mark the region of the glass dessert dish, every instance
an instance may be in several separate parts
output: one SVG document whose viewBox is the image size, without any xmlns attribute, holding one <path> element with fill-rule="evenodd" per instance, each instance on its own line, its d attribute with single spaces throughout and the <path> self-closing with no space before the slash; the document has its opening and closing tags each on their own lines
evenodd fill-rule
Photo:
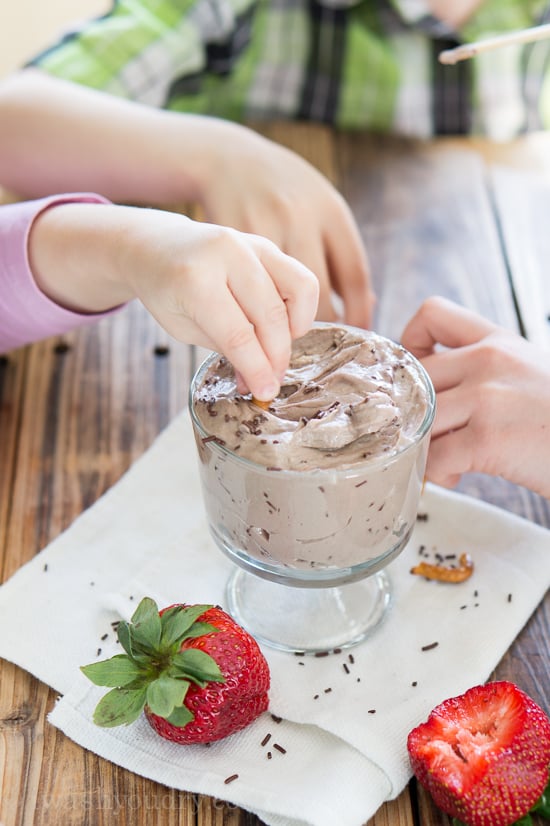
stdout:
<svg viewBox="0 0 550 826">
<path fill-rule="evenodd" d="M 294 345 L 292 360 L 278 397 L 264 410 L 249 397 L 238 395 L 231 365 L 217 353 L 210 355 L 195 373 L 190 389 L 189 405 L 198 453 L 202 492 L 210 531 L 217 545 L 237 565 L 227 585 L 227 608 L 236 619 L 260 641 L 282 650 L 315 652 L 353 645 L 367 637 L 382 620 L 391 602 L 391 583 L 384 569 L 406 546 L 415 524 L 435 406 L 435 394 L 429 377 L 416 359 L 396 343 L 375 334 L 342 325 L 318 324 Z"/>
</svg>

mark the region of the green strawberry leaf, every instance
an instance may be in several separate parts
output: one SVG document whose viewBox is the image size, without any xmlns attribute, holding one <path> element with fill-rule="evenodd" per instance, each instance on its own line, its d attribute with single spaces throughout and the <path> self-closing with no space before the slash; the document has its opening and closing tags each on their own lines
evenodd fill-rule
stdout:
<svg viewBox="0 0 550 826">
<path fill-rule="evenodd" d="M 176 642 L 184 639 L 198 617 L 211 607 L 210 605 L 187 606 L 189 607 L 175 606 L 163 613 L 162 617 L 160 618 L 162 630 L 161 637 L 161 647 L 164 649 L 171 647 Z"/>
<path fill-rule="evenodd" d="M 186 632 L 185 637 L 187 639 L 196 638 L 207 634 L 214 633 L 218 633 L 219 629 L 212 624 L 199 622 L 195 622 L 193 626 Z"/>
<path fill-rule="evenodd" d="M 154 600 L 148 597 L 144 597 L 139 604 L 131 619 L 131 625 L 129 629 L 132 647 L 133 648 L 137 647 L 145 652 L 158 650 L 161 636 L 161 620 L 159 614 L 158 607 Z"/>
<path fill-rule="evenodd" d="M 209 655 L 202 651 L 194 649 L 186 649 L 174 655 L 171 664 L 171 673 L 174 672 L 195 682 L 203 687 L 208 681 L 225 682 L 225 679 L 216 661 Z"/>
<path fill-rule="evenodd" d="M 144 644 L 137 639 L 134 627 L 130 623 L 120 622 L 117 628 L 117 636 L 123 648 L 131 658 L 137 661 L 141 664 L 146 664 L 149 660 L 154 651 L 147 643 Z"/>
<path fill-rule="evenodd" d="M 185 680 L 179 679 L 174 679 L 166 675 L 162 675 L 150 683 L 147 688 L 146 701 L 151 711 L 159 716 L 166 718 L 173 712 L 175 708 L 182 705 L 190 683 Z"/>
<path fill-rule="evenodd" d="M 114 727 L 120 725 L 127 725 L 135 721 L 141 713 L 145 705 L 146 699 L 146 688 L 132 689 L 114 688 L 101 699 L 96 707 L 93 719 L 98 726 L 105 727 Z"/>
<path fill-rule="evenodd" d="M 128 655 L 132 656 L 133 654 L 130 635 L 129 625 L 130 624 L 124 621 L 120 621 L 117 626 L 117 637 L 121 645 Z"/>
<path fill-rule="evenodd" d="M 183 706 L 176 707 L 168 718 L 166 718 L 168 722 L 177 727 L 183 728 L 189 722 L 194 719 L 194 715 L 186 706 L 182 705 Z"/>
<path fill-rule="evenodd" d="M 81 667 L 81 671 L 96 685 L 110 687 L 125 687 L 141 676 L 141 671 L 139 665 L 128 656 L 124 654 L 112 656 L 110 659 L 86 665 Z"/>
</svg>

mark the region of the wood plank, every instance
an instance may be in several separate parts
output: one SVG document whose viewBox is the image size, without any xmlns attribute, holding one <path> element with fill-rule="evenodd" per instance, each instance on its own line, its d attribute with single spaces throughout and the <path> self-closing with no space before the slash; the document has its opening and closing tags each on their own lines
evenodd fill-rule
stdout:
<svg viewBox="0 0 550 826">
<path fill-rule="evenodd" d="M 398 339 L 410 316 L 427 296 L 438 293 L 475 309 L 501 324 L 514 328 L 516 321 L 507 270 L 487 190 L 485 166 L 477 153 L 426 144 L 422 142 L 342 134 L 338 139 L 339 178 L 344 195 L 350 204 L 358 222 L 371 260 L 374 282 L 379 299 L 374 326 L 382 334 Z M 487 266 L 491 268 L 490 279 L 487 275 Z"/>
<path fill-rule="evenodd" d="M 550 183 L 534 173 L 529 174 L 501 167 L 492 167 L 491 180 L 501 225 L 513 287 L 526 337 L 541 347 L 550 349 L 550 282 L 547 263 L 550 259 L 550 235 L 547 224 L 547 218 L 550 213 Z"/>
<path fill-rule="evenodd" d="M 12 508 L 14 477 L 20 427 L 19 414 L 22 408 L 22 398 L 24 383 L 24 374 L 27 356 L 26 351 L 20 350 L 0 358 L 0 467 L 3 471 L 0 475 L 0 583 L 7 575 L 2 568 L 7 555 L 7 532 Z"/>
<path fill-rule="evenodd" d="M 365 826 L 415 826 L 416 821 L 413 812 L 414 808 L 414 804 L 411 798 L 411 791 L 407 787 L 395 800 L 391 800 L 379 809 L 374 816 L 368 822 Z"/>
</svg>

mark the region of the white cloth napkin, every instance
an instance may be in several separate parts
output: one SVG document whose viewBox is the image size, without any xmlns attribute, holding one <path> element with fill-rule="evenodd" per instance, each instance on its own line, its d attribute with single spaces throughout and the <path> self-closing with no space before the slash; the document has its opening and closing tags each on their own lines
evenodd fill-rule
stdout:
<svg viewBox="0 0 550 826">
<path fill-rule="evenodd" d="M 15 662 L 63 694 L 49 720 L 80 745 L 126 768 L 163 784 L 224 799 L 256 813 L 270 826 L 361 826 L 385 800 L 398 796 L 410 777 L 405 736 L 439 701 L 486 680 L 545 593 L 550 583 L 550 532 L 520 518 L 461 495 L 427 486 L 420 508 L 428 518 L 417 522 L 410 544 L 388 569 L 393 589 L 393 605 L 386 619 L 370 638 L 356 647 L 324 657 L 301 657 L 264 648 L 271 670 L 270 710 L 242 732 L 210 746 L 177 747 L 157 737 L 142 718 L 130 727 L 99 729 L 91 721 L 93 708 L 105 690 L 94 686 L 79 672 L 79 666 L 118 652 L 111 624 L 132 614 L 140 598 L 149 594 L 162 606 L 176 601 L 225 603 L 224 586 L 232 566 L 210 539 L 202 506 L 195 449 L 187 412 L 173 422 L 128 473 L 75 523 L 0 588 L 0 656 Z M 429 554 L 472 554 L 476 571 L 466 583 L 448 586 L 410 575 L 410 567 L 418 561 L 421 544 Z"/>
</svg>

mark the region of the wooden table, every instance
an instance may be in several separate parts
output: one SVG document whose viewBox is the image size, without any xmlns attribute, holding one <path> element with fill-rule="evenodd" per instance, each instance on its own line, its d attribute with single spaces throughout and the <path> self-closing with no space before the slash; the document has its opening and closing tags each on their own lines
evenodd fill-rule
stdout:
<svg viewBox="0 0 550 826">
<path fill-rule="evenodd" d="M 542 343 L 548 343 L 550 298 L 543 279 L 550 211 L 550 187 L 540 174 L 533 178 L 508 164 L 540 168 L 540 157 L 530 141 L 501 148 L 460 142 L 425 144 L 361 136 L 336 136 L 322 127 L 274 125 L 262 131 L 305 155 L 337 184 L 351 204 L 368 247 L 379 297 L 376 327 L 383 334 L 398 338 L 406 321 L 425 296 L 440 293 L 480 310 L 496 321 L 524 328 Z M 186 405 L 187 384 L 197 355 L 188 347 L 166 342 L 156 325 L 137 304 L 97 326 L 10 353 L 0 361 L 0 553 L 2 581 L 9 577 L 103 494 L 148 446 L 163 427 Z M 125 771 L 80 748 L 47 723 L 46 716 L 54 702 L 54 692 L 18 668 L 0 660 L 0 825 L 74 826 L 78 824 L 188 826 L 259 826 L 259 819 L 217 800 L 171 790 Z M 550 713 L 550 599 L 548 595 L 495 671 L 495 676 L 515 681 Z M 550 528 L 550 503 L 500 480 L 473 477 L 462 481 L 461 488 Z M 449 823 L 413 781 L 397 800 L 382 807 L 368 826 L 432 826 Z M 493 158 L 507 162 L 507 168 L 492 168 Z"/>
</svg>

